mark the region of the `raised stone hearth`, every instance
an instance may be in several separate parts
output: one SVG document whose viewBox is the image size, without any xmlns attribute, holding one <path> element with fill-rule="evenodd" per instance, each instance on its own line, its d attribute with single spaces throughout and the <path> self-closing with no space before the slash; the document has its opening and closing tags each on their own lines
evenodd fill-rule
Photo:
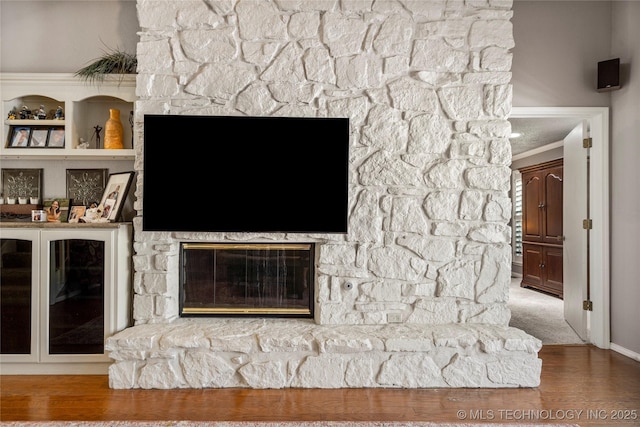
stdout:
<svg viewBox="0 0 640 427">
<path fill-rule="evenodd" d="M 513 42 L 511 0 L 470 1 L 414 0 L 277 0 L 173 1 L 137 0 L 140 32 L 135 120 L 136 169 L 138 176 L 135 227 L 133 326 L 108 339 L 107 348 L 115 362 L 109 371 L 112 388 L 250 387 L 261 388 L 306 387 L 533 387 L 539 384 L 541 362 L 537 356 L 541 341 L 508 326 L 511 253 L 510 151 L 511 65 Z M 348 233 L 333 235 L 143 232 L 144 201 L 142 197 L 144 114 L 234 115 L 350 118 Z M 182 242 L 299 242 L 315 244 L 314 319 L 185 319 L 179 317 L 179 247 Z M 233 144 L 233 134 L 216 138 L 214 128 L 206 143 Z M 192 150 L 204 144 L 176 140 L 176 149 Z M 205 186 L 206 196 L 215 197 L 214 189 Z M 309 173 L 330 174 L 332 170 L 314 170 Z M 300 144 L 308 143 L 301 133 Z"/>
<path fill-rule="evenodd" d="M 483 325 L 442 325 L 427 327 L 415 325 L 345 326 L 319 326 L 310 321 L 263 319 L 241 320 L 222 320 L 183 319 L 168 325 L 144 325 L 130 328 L 107 341 L 107 346 L 117 363 L 110 368 L 110 387 L 115 388 L 208 388 L 231 387 L 272 388 L 300 387 L 305 388 L 389 387 L 412 388 L 445 387 L 534 387 L 539 385 L 541 361 L 536 357 L 542 343 L 518 329 Z"/>
</svg>

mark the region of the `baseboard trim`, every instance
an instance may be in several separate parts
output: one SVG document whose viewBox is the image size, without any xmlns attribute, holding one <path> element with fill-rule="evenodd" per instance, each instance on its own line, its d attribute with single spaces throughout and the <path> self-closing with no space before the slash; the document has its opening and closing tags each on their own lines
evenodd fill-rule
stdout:
<svg viewBox="0 0 640 427">
<path fill-rule="evenodd" d="M 613 343 L 610 343 L 610 349 L 630 358 L 631 358 L 639 362 L 640 362 L 640 354 L 632 351 L 621 346 Z"/>
</svg>

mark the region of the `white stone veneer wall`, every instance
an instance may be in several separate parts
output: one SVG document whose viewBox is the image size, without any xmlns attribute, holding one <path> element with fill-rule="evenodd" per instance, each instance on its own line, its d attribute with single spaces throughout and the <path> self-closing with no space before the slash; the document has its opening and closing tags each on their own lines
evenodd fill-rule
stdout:
<svg viewBox="0 0 640 427">
<path fill-rule="evenodd" d="M 351 123 L 349 232 L 345 235 L 178 233 L 146 233 L 141 231 L 141 215 L 135 219 L 134 327 L 109 339 L 106 345 L 115 361 L 110 373 L 112 387 L 217 387 L 472 386 L 535 386 L 539 380 L 538 340 L 508 326 L 510 315 L 507 305 L 510 270 L 510 153 L 508 116 L 511 106 L 512 0 L 437 1 L 421 0 L 281 0 L 172 1 L 138 0 L 140 33 L 136 119 L 137 213 L 142 212 L 142 120 L 144 114 L 234 115 L 348 117 Z M 311 241 L 317 243 L 316 321 L 178 320 L 178 250 L 180 241 Z M 417 360 L 407 358 L 381 380 L 382 366 L 399 353 L 428 361 L 429 379 L 415 382 Z M 364 372 L 347 374 L 347 366 L 366 354 L 369 358 Z M 389 313 L 401 316 L 401 324 L 388 324 Z M 466 374 L 454 378 L 446 380 L 445 370 Z M 407 340 L 404 344 L 391 343 L 399 334 Z M 167 173 L 171 173 L 171 153 L 167 153 Z M 178 140 L 175 149 L 189 149 Z M 201 372 L 196 380 L 186 372 Z M 310 172 L 329 175 L 330 169 Z"/>
</svg>

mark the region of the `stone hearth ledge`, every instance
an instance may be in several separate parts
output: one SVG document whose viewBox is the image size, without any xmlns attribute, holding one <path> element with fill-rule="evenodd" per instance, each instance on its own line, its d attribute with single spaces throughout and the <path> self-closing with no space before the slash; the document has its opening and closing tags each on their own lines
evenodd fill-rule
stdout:
<svg viewBox="0 0 640 427">
<path fill-rule="evenodd" d="M 456 324 L 434 325 L 402 324 L 370 325 L 318 325 L 307 319 L 182 319 L 169 323 L 135 325 L 106 339 L 106 348 L 114 362 L 109 369 L 110 387 L 116 389 L 230 388 L 238 387 L 262 389 L 299 388 L 445 388 L 453 387 L 495 388 L 535 387 L 539 385 L 542 362 L 537 356 L 542 344 L 540 340 L 516 328 L 485 324 Z"/>
</svg>

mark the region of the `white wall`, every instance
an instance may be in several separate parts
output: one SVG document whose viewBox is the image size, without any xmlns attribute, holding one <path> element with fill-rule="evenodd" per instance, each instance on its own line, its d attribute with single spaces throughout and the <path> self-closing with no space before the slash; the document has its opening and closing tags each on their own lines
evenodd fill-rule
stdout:
<svg viewBox="0 0 640 427">
<path fill-rule="evenodd" d="M 129 0 L 89 1 L 44 1 L 0 0 L 0 72 L 60 73 L 77 71 L 102 55 L 107 50 L 116 48 L 135 54 L 139 28 L 136 10 L 136 2 Z"/>
<path fill-rule="evenodd" d="M 614 2 L 612 17 L 613 24 L 611 51 L 613 57 L 620 57 L 622 66 L 621 74 L 623 87 L 617 91 L 611 92 L 612 127 L 611 132 L 611 188 L 611 237 L 612 241 L 611 262 L 611 309 L 611 342 L 640 354 L 640 334 L 637 329 L 640 324 L 640 311 L 638 307 L 640 300 L 640 268 L 638 262 L 640 258 L 640 199 L 637 192 L 640 184 L 640 109 L 640 59 L 640 2 L 634 1 Z M 632 63 L 635 57 L 636 63 Z"/>
<path fill-rule="evenodd" d="M 610 58 L 611 22 L 611 4 L 616 2 L 582 1 L 533 1 L 515 0 L 513 7 L 513 19 L 515 47 L 512 66 L 513 80 L 513 107 L 553 106 L 557 107 L 600 106 L 609 106 L 610 102 L 608 93 L 599 93 L 595 90 L 597 81 L 597 62 Z"/>
</svg>

